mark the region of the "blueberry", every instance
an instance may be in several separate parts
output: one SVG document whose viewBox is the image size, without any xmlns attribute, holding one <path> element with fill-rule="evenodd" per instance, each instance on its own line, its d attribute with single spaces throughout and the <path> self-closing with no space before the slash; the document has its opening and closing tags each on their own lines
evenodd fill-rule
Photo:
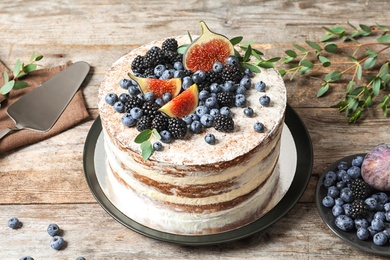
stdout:
<svg viewBox="0 0 390 260">
<path fill-rule="evenodd" d="M 342 181 L 339 181 L 336 183 L 336 187 L 340 190 L 345 187 L 346 187 L 346 183 Z"/>
<path fill-rule="evenodd" d="M 348 168 L 347 172 L 349 176 L 353 179 L 357 179 L 361 177 L 361 172 L 360 167 L 356 166 L 351 166 L 353 167 Z"/>
<path fill-rule="evenodd" d="M 181 119 L 188 125 L 190 125 L 193 121 L 192 117 L 189 115 L 185 116 Z"/>
<path fill-rule="evenodd" d="M 214 117 L 219 114 L 220 114 L 220 110 L 217 108 L 212 108 L 211 110 L 210 108 L 209 114 Z"/>
<path fill-rule="evenodd" d="M 359 219 L 355 219 L 354 221 L 356 230 L 357 229 L 362 228 L 367 228 L 369 227 L 369 223 L 367 219 L 363 218 Z"/>
<path fill-rule="evenodd" d="M 336 186 L 331 186 L 328 188 L 327 195 L 335 199 L 336 198 L 339 196 L 340 192 L 337 188 Z"/>
<path fill-rule="evenodd" d="M 331 179 L 335 181 L 337 180 L 337 176 L 335 172 L 333 171 L 329 171 L 325 173 L 325 179 Z"/>
<path fill-rule="evenodd" d="M 245 95 L 241 94 L 237 94 L 235 98 L 235 106 L 238 107 L 244 107 L 246 104 L 246 99 Z"/>
<path fill-rule="evenodd" d="M 205 106 L 209 108 L 216 108 L 218 106 L 218 102 L 216 97 L 215 96 L 212 96 L 208 97 L 205 101 Z"/>
<path fill-rule="evenodd" d="M 235 56 L 235 55 L 231 55 L 226 59 L 226 63 L 229 65 L 233 65 L 234 66 L 239 65 L 239 62 L 238 57 Z"/>
<path fill-rule="evenodd" d="M 246 88 L 244 89 L 249 89 L 251 82 L 250 78 L 246 77 L 243 77 L 240 81 L 239 85 L 242 87 Z"/>
<path fill-rule="evenodd" d="M 174 73 L 173 77 L 176 78 L 184 78 L 186 76 L 184 71 L 182 70 L 175 70 Z"/>
<path fill-rule="evenodd" d="M 201 100 L 205 100 L 210 97 L 210 93 L 206 90 L 201 90 L 199 93 L 199 99 Z"/>
<path fill-rule="evenodd" d="M 357 157 L 353 158 L 352 162 L 352 166 L 356 166 L 360 167 L 362 164 L 364 158 L 361 156 L 355 156 Z"/>
<path fill-rule="evenodd" d="M 236 90 L 236 94 L 245 94 L 247 90 L 245 87 L 241 86 L 239 86 Z"/>
<path fill-rule="evenodd" d="M 196 121 L 193 121 L 190 125 L 190 131 L 196 134 L 200 133 L 202 130 L 202 125 L 200 121 L 194 120 Z"/>
<path fill-rule="evenodd" d="M 143 110 L 141 108 L 137 107 L 133 107 L 130 111 L 130 113 L 133 119 L 137 120 L 141 118 L 143 115 Z"/>
<path fill-rule="evenodd" d="M 265 92 L 266 86 L 266 84 L 262 81 L 258 81 L 260 82 L 256 82 L 255 85 L 255 89 L 259 92 Z"/>
<path fill-rule="evenodd" d="M 33 260 L 35 259 L 30 256 L 25 256 L 19 259 L 22 260 Z"/>
<path fill-rule="evenodd" d="M 322 200 L 322 205 L 328 208 L 330 208 L 334 206 L 334 198 L 333 198 L 329 196 L 325 196 Z"/>
<path fill-rule="evenodd" d="M 235 90 L 235 86 L 233 82 L 232 81 L 229 81 L 225 82 L 226 83 L 220 85 L 221 87 L 222 92 L 233 92 Z"/>
<path fill-rule="evenodd" d="M 350 203 L 346 203 L 342 205 L 342 206 L 344 210 L 345 215 L 350 216 L 351 203 L 350 205 Z"/>
<path fill-rule="evenodd" d="M 224 65 L 220 62 L 215 62 L 212 67 L 213 71 L 216 72 L 222 72 L 223 66 Z"/>
<path fill-rule="evenodd" d="M 259 99 L 259 103 L 263 106 L 268 106 L 270 105 L 270 101 L 271 101 L 269 96 L 265 95 L 263 97 L 262 95 Z"/>
<path fill-rule="evenodd" d="M 154 69 L 154 72 L 155 76 L 160 77 L 161 77 L 163 73 L 166 69 L 166 67 L 162 64 L 157 65 Z"/>
<path fill-rule="evenodd" d="M 161 142 L 157 141 L 154 143 L 153 144 L 153 149 L 156 151 L 162 151 L 163 150 L 163 146 Z"/>
<path fill-rule="evenodd" d="M 8 227 L 12 229 L 16 229 L 20 227 L 21 225 L 21 223 L 18 218 L 14 217 L 12 219 L 11 217 L 8 221 Z"/>
<path fill-rule="evenodd" d="M 122 93 L 121 95 L 120 93 L 119 100 L 120 101 L 123 103 L 125 103 L 129 101 L 130 99 L 130 95 L 126 93 Z"/>
<path fill-rule="evenodd" d="M 183 70 L 184 68 L 183 63 L 179 61 L 176 61 L 173 66 L 175 70 Z"/>
<path fill-rule="evenodd" d="M 174 77 L 174 71 L 169 69 L 165 69 L 167 70 L 164 70 L 160 78 L 161 79 L 165 80 L 170 79 Z"/>
<path fill-rule="evenodd" d="M 256 122 L 253 126 L 254 130 L 259 133 L 263 133 L 264 131 L 264 125 L 260 122 Z"/>
<path fill-rule="evenodd" d="M 51 239 L 50 243 L 51 247 L 56 250 L 60 250 L 64 244 L 64 239 L 60 236 L 55 236 Z"/>
<path fill-rule="evenodd" d="M 384 221 L 386 220 L 385 212 L 379 211 L 377 213 L 376 211 L 373 218 L 376 219 Z"/>
<path fill-rule="evenodd" d="M 169 102 L 172 98 L 172 94 L 169 92 L 167 92 L 162 95 L 162 99 L 164 102 L 165 103 Z"/>
<path fill-rule="evenodd" d="M 136 124 L 136 120 L 132 117 L 130 113 L 124 113 L 121 119 L 122 124 L 125 126 L 130 127 L 135 125 Z"/>
<path fill-rule="evenodd" d="M 339 170 L 348 170 L 349 166 L 347 162 L 343 161 L 341 161 L 337 166 Z"/>
<path fill-rule="evenodd" d="M 108 93 L 105 97 L 105 99 L 106 103 L 110 105 L 114 105 L 116 101 L 117 102 L 119 100 L 117 95 L 114 93 Z"/>
<path fill-rule="evenodd" d="M 146 102 L 154 102 L 154 93 L 152 92 L 147 92 L 144 94 L 144 98 Z"/>
<path fill-rule="evenodd" d="M 250 117 L 252 117 L 254 113 L 253 109 L 250 107 L 246 107 L 248 108 L 245 108 L 243 112 L 245 116 Z"/>
<path fill-rule="evenodd" d="M 203 126 L 207 128 L 212 127 L 214 122 L 214 117 L 209 114 L 204 114 L 200 117 L 200 121 Z"/>
<path fill-rule="evenodd" d="M 377 233 L 373 236 L 373 240 L 374 244 L 381 246 L 385 245 L 387 243 L 388 239 L 388 238 L 383 232 L 379 232 Z"/>
<path fill-rule="evenodd" d="M 389 198 L 387 194 L 383 192 L 379 192 L 374 195 L 377 195 L 378 201 L 383 204 L 386 204 L 387 203 Z"/>
<path fill-rule="evenodd" d="M 196 71 L 192 76 L 192 79 L 194 83 L 199 84 L 203 82 L 205 80 L 206 76 L 205 72 L 201 70 Z"/>
<path fill-rule="evenodd" d="M 335 205 L 340 205 L 340 206 L 344 205 L 345 202 L 339 197 L 337 198 L 335 198 Z"/>
<path fill-rule="evenodd" d="M 388 222 L 390 222 L 390 211 L 386 211 L 385 214 L 385 220 Z"/>
<path fill-rule="evenodd" d="M 220 85 L 216 83 L 212 83 L 209 88 L 210 88 L 210 92 L 213 93 L 218 93 L 222 91 L 222 89 Z"/>
<path fill-rule="evenodd" d="M 200 117 L 205 114 L 209 113 L 209 108 L 205 106 L 199 106 L 195 109 L 195 113 Z"/>
<path fill-rule="evenodd" d="M 140 91 L 138 87 L 136 86 L 130 86 L 128 89 L 129 94 L 132 96 L 136 96 L 141 93 L 140 92 Z"/>
<path fill-rule="evenodd" d="M 226 106 L 222 107 L 220 109 L 220 114 L 224 115 L 229 116 L 231 112 L 230 108 Z"/>
<path fill-rule="evenodd" d="M 348 187 L 343 188 L 340 192 L 340 198 L 344 200 L 343 201 L 348 203 L 353 201 L 353 197 L 351 189 Z"/>
<path fill-rule="evenodd" d="M 189 115 L 192 119 L 192 121 L 199 121 L 200 119 L 200 117 L 196 114 L 191 114 Z"/>
<path fill-rule="evenodd" d="M 340 170 L 336 171 L 336 173 L 338 180 L 341 180 L 342 181 L 344 175 L 348 175 L 347 174 L 346 170 Z"/>
<path fill-rule="evenodd" d="M 380 219 L 376 219 L 374 218 L 371 222 L 371 226 L 374 230 L 378 231 L 382 231 L 385 227 L 385 226 L 384 222 Z"/>
<path fill-rule="evenodd" d="M 215 138 L 214 134 L 208 133 L 210 134 L 206 134 L 204 138 L 206 142 L 207 143 L 212 145 L 215 144 Z"/>
<path fill-rule="evenodd" d="M 251 71 L 249 68 L 247 68 L 244 70 L 244 74 L 249 77 L 252 77 L 253 75 L 252 69 Z"/>
<path fill-rule="evenodd" d="M 53 237 L 59 235 L 60 231 L 60 229 L 58 225 L 56 224 L 50 224 L 47 229 L 48 234 Z"/>
<path fill-rule="evenodd" d="M 129 87 L 133 85 L 131 80 L 124 78 L 122 79 L 121 79 L 119 83 L 120 87 L 124 89 L 128 89 Z"/>
<path fill-rule="evenodd" d="M 326 188 L 330 188 L 328 187 L 335 185 L 335 182 L 331 179 L 324 179 L 323 184 Z"/>
<path fill-rule="evenodd" d="M 122 113 L 120 112 L 124 112 L 125 107 L 123 103 L 119 101 L 118 101 L 116 102 L 115 102 L 114 106 L 114 110 L 117 112 Z"/>
<path fill-rule="evenodd" d="M 80 256 L 81 257 L 77 257 L 76 260 L 87 260 L 85 258 Z"/>
<path fill-rule="evenodd" d="M 372 237 L 377 233 L 379 232 L 371 227 L 373 226 L 369 226 L 368 228 L 367 226 L 367 230 L 370 232 L 370 236 L 372 236 Z"/>
<path fill-rule="evenodd" d="M 183 78 L 182 83 L 182 88 L 185 90 L 189 88 L 194 83 L 191 77 L 189 76 L 187 76 Z"/>
<path fill-rule="evenodd" d="M 346 215 L 338 215 L 340 216 L 336 217 L 335 222 L 336 226 L 340 229 L 344 231 L 349 231 L 353 229 L 354 227 L 354 223 L 351 217 L 350 217 Z"/>
<path fill-rule="evenodd" d="M 332 213 L 334 217 L 336 217 L 340 215 L 344 214 L 344 210 L 342 206 L 338 205 L 334 205 L 332 208 Z"/>
<path fill-rule="evenodd" d="M 357 230 L 356 234 L 359 240 L 365 240 L 369 239 L 370 235 L 370 232 L 366 229 L 368 228 L 359 227 Z"/>
<path fill-rule="evenodd" d="M 347 184 L 350 183 L 351 179 L 351 178 L 347 173 L 343 175 L 342 176 L 342 181 Z"/>
<path fill-rule="evenodd" d="M 156 97 L 155 102 L 158 106 L 162 107 L 165 103 L 162 99 L 163 98 L 157 98 Z"/>
<path fill-rule="evenodd" d="M 376 210 L 378 203 L 374 198 L 370 197 L 368 198 L 364 201 L 367 206 L 368 204 L 368 207 L 372 210 Z"/>
<path fill-rule="evenodd" d="M 161 140 L 161 142 L 165 143 L 169 143 L 173 141 L 173 139 L 172 135 L 169 131 L 165 130 L 164 130 L 160 132 Z"/>
<path fill-rule="evenodd" d="M 384 204 L 384 210 L 387 211 L 385 212 L 390 211 L 390 202 L 388 202 Z"/>
</svg>

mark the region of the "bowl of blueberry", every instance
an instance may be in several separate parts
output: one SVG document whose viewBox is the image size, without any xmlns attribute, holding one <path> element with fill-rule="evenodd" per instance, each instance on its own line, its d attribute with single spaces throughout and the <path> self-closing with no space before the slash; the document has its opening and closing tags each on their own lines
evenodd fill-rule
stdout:
<svg viewBox="0 0 390 260">
<path fill-rule="evenodd" d="M 328 167 L 320 177 L 316 189 L 316 206 L 321 217 L 328 227 L 338 236 L 346 242 L 366 252 L 384 256 L 390 256 L 390 190 L 387 188 L 390 181 L 390 145 L 382 144 L 375 147 L 366 154 L 357 154 L 345 157 L 335 162 Z"/>
</svg>

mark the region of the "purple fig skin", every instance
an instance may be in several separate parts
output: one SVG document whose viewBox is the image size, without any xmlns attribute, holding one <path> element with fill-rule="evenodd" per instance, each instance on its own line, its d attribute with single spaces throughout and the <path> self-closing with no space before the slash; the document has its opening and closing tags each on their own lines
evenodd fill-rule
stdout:
<svg viewBox="0 0 390 260">
<path fill-rule="evenodd" d="M 372 149 L 371 151 L 367 153 L 363 161 L 361 168 L 361 174 L 364 181 L 374 188 L 381 191 L 390 191 L 390 144 L 380 144 Z"/>
</svg>

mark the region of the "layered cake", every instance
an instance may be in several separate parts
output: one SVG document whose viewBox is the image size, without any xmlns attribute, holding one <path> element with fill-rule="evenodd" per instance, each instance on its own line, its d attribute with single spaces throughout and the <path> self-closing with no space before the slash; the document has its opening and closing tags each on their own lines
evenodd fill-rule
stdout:
<svg viewBox="0 0 390 260">
<path fill-rule="evenodd" d="M 261 73 L 254 73 L 231 62 L 212 62 L 214 73 L 206 73 L 206 78 L 199 79 L 195 77 L 200 70 L 190 71 L 183 61 L 183 55 L 176 52 L 178 46 L 187 46 L 192 42 L 187 35 L 164 39 L 150 43 L 133 50 L 115 62 L 105 76 L 99 91 L 98 106 L 103 129 L 106 173 L 106 180 L 109 185 L 110 197 L 116 201 L 116 206 L 133 220 L 150 228 L 174 234 L 195 235 L 213 234 L 236 229 L 256 220 L 266 213 L 266 208 L 276 189 L 279 181 L 278 160 L 280 152 L 280 143 L 286 105 L 286 90 L 283 80 L 275 69 L 261 69 Z M 161 66 L 155 70 L 139 65 L 141 60 L 147 64 L 147 53 L 153 50 L 161 53 L 159 62 L 164 64 L 166 70 L 170 69 L 172 74 L 180 78 L 181 89 L 176 97 L 180 97 L 187 90 L 194 89 L 189 94 L 196 94 L 196 107 L 186 108 L 189 99 L 183 99 L 186 114 L 179 118 L 171 111 L 160 108 L 174 100 L 176 94 L 161 95 L 156 92 L 154 96 L 135 89 L 136 81 L 129 78 L 159 78 L 163 83 L 173 76 L 165 78 L 159 75 Z M 225 67 L 236 66 L 240 69 L 240 79 L 233 79 L 231 70 L 227 73 Z M 147 136 L 141 145 L 135 141 L 140 132 Z M 162 64 L 152 64 L 156 67 Z M 231 94 L 218 94 L 223 92 Z M 180 103 L 180 98 L 175 103 Z"/>
</svg>

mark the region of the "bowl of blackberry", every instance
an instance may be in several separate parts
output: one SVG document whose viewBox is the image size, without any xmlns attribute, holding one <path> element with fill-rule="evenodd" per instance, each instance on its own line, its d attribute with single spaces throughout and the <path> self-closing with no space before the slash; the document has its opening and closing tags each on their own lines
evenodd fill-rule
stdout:
<svg viewBox="0 0 390 260">
<path fill-rule="evenodd" d="M 367 162 L 367 154 L 355 154 L 343 158 L 331 164 L 323 173 L 320 177 L 316 189 L 316 207 L 322 219 L 329 228 L 338 236 L 343 240 L 351 245 L 356 247 L 363 251 L 377 255 L 390 256 L 390 192 L 387 190 L 379 190 L 368 184 L 367 177 L 362 174 L 362 169 Z M 377 148 L 374 148 L 369 154 Z"/>
</svg>

